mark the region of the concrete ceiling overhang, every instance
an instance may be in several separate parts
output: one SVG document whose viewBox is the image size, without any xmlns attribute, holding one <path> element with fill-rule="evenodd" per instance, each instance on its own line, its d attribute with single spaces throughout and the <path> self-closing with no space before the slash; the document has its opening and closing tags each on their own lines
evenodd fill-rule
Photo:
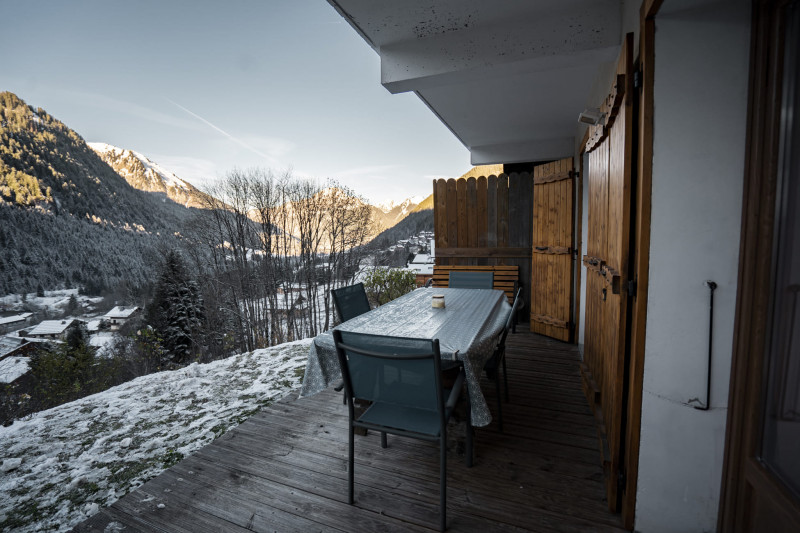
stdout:
<svg viewBox="0 0 800 533">
<path fill-rule="evenodd" d="M 438 117 L 471 152 L 472 165 L 550 160 L 573 155 L 578 114 L 586 108 L 595 79 L 618 57 L 621 40 L 621 0 L 401 0 L 327 0 L 381 57 L 381 83 L 392 93 L 414 91 Z"/>
</svg>

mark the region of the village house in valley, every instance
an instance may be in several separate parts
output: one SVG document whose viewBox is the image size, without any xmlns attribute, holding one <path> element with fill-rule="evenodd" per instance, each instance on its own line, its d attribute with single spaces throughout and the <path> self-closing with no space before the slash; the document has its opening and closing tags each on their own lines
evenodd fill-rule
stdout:
<svg viewBox="0 0 800 533">
<path fill-rule="evenodd" d="M 0 334 L 23 327 L 30 322 L 33 315 L 31 312 L 25 312 L 0 318 Z"/>
<path fill-rule="evenodd" d="M 21 336 L 33 338 L 44 339 L 62 340 L 66 338 L 67 334 L 71 328 L 79 327 L 80 322 L 76 319 L 62 319 L 58 320 L 45 320 L 26 332 L 21 332 Z"/>
<path fill-rule="evenodd" d="M 35 343 L 25 338 L 5 336 L 0 336 L 0 384 L 12 384 L 26 374 L 29 369 L 29 355 L 32 351 Z"/>
<path fill-rule="evenodd" d="M 126 307 L 122 306 L 116 306 L 106 313 L 102 318 L 108 322 L 111 331 L 116 331 L 130 319 L 138 315 L 141 311 L 139 307 L 135 306 Z"/>
</svg>

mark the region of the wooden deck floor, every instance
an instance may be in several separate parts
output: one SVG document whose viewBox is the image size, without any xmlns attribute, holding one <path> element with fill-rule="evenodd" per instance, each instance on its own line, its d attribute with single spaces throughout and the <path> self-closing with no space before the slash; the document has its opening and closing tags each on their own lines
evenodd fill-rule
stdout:
<svg viewBox="0 0 800 533">
<path fill-rule="evenodd" d="M 80 532 L 123 531 L 215 532 L 262 531 L 429 531 L 438 527 L 438 455 L 435 444 L 389 436 L 389 449 L 381 449 L 378 435 L 356 437 L 356 504 L 346 504 L 347 412 L 340 395 L 330 390 L 298 401 L 295 394 L 258 414 L 77 527 Z M 620 517 L 608 512 L 592 417 L 581 392 L 575 347 L 522 331 L 509 336 L 508 362 L 511 403 L 504 404 L 504 433 L 497 432 L 496 424 L 476 430 L 475 466 L 468 469 L 454 450 L 448 458 L 448 531 L 528 531 L 545 532 L 622 531 Z M 493 413 L 496 406 L 493 383 L 483 383 Z"/>
</svg>

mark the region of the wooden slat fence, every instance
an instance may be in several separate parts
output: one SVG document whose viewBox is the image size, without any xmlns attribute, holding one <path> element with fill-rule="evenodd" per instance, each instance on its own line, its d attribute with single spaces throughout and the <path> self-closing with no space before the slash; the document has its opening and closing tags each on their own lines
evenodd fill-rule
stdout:
<svg viewBox="0 0 800 533">
<path fill-rule="evenodd" d="M 532 233 L 533 177 L 527 173 L 513 173 L 463 179 L 433 180 L 434 200 L 435 253 L 437 266 L 483 266 L 506 265 L 518 267 L 518 278 L 522 287 L 525 301 L 524 316 L 529 313 L 531 269 Z"/>
</svg>

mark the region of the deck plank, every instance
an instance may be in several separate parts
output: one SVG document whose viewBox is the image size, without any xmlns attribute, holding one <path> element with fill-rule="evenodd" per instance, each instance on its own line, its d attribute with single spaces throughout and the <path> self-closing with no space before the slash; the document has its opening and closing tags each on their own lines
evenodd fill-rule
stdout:
<svg viewBox="0 0 800 533">
<path fill-rule="evenodd" d="M 428 531 L 438 527 L 438 452 L 435 444 L 389 436 L 389 448 L 381 449 L 378 434 L 356 438 L 356 504 L 347 505 L 347 412 L 339 393 L 329 390 L 308 398 L 297 399 L 295 393 L 267 408 L 75 528 L 79 532 L 100 532 L 113 522 L 131 531 L 160 531 L 198 533 L 209 531 Z M 475 466 L 465 468 L 462 448 L 448 451 L 448 531 L 477 531 L 542 532 L 623 531 L 620 516 L 607 511 L 603 474 L 597 450 L 594 420 L 582 394 L 576 347 L 529 333 L 522 327 L 507 339 L 507 357 L 511 402 L 503 404 L 505 433 L 499 433 L 495 423 L 475 431 Z M 493 383 L 483 382 L 489 408 L 497 409 Z"/>
</svg>

